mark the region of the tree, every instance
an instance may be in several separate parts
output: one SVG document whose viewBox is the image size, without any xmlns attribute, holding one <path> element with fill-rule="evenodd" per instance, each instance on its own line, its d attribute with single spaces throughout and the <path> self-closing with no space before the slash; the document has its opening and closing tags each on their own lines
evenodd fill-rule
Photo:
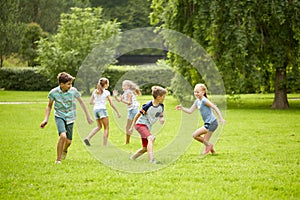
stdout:
<svg viewBox="0 0 300 200">
<path fill-rule="evenodd" d="M 38 24 L 34 23 L 31 23 L 27 25 L 25 29 L 24 34 L 21 40 L 21 44 L 20 53 L 23 59 L 28 61 L 28 66 L 35 67 L 38 63 L 35 62 L 35 60 L 37 56 L 37 51 L 36 53 L 37 47 L 37 41 L 39 41 L 41 37 L 44 37 L 44 39 L 47 35 L 41 28 Z"/>
<path fill-rule="evenodd" d="M 21 12 L 20 19 L 23 22 L 27 24 L 33 22 L 39 24 L 44 31 L 51 33 L 56 33 L 57 29 L 60 18 L 61 13 L 68 12 L 71 7 L 79 7 L 83 8 L 91 6 L 88 0 L 50 0 L 52 1 L 46 0 L 23 0 L 19 2 L 19 8 Z"/>
<path fill-rule="evenodd" d="M 95 7 L 101 6 L 104 10 L 104 15 L 110 19 L 117 19 L 121 22 L 121 26 L 122 30 L 130 30 L 135 28 L 148 27 L 150 26 L 149 18 L 151 1 L 147 0 L 114 0 L 104 1 L 94 0 L 90 0 L 92 6 Z"/>
<path fill-rule="evenodd" d="M 102 12 L 102 8 L 71 8 L 71 13 L 67 14 L 62 14 L 57 34 L 50 39 L 41 39 L 38 43 L 38 61 L 47 75 L 53 80 L 55 80 L 58 73 L 62 71 L 67 71 L 74 76 L 76 76 L 80 66 L 93 49 L 97 49 L 96 47 L 102 42 L 114 35 L 118 34 L 120 31 L 120 24 L 115 21 L 107 21 L 103 19 Z M 97 76 L 98 74 L 95 67 L 94 71 L 89 71 L 89 76 Z M 90 85 L 85 85 L 86 92 L 89 93 Z M 96 62 L 94 63 L 89 63 L 89 66 L 98 67 Z M 95 58 L 95 60 L 100 59 L 104 60 L 107 58 L 104 57 L 100 58 Z M 109 49 L 105 49 L 105 51 L 109 51 Z M 112 44 L 110 48 L 113 48 Z"/>
<path fill-rule="evenodd" d="M 222 1 L 214 0 L 203 0 L 199 1 L 189 0 L 177 0 L 173 1 L 159 0 L 153 0 L 151 6 L 153 10 L 151 14 L 151 20 L 152 24 L 161 24 L 160 27 L 176 30 L 196 39 L 210 53 L 223 76 L 224 82 L 228 92 L 235 91 L 239 93 L 245 92 L 247 87 L 253 88 L 247 92 L 254 92 L 263 84 L 268 83 L 270 75 L 274 74 L 275 78 L 275 94 L 273 108 L 288 108 L 286 84 L 287 86 L 286 71 L 288 67 L 296 70 L 290 71 L 299 71 L 299 64 L 296 63 L 299 59 L 300 23 L 300 2 L 295 0 L 275 1 L 266 0 L 262 1 L 255 0 L 251 1 L 226 0 Z M 180 66 L 183 61 L 176 55 L 169 55 L 171 61 L 175 66 Z M 189 67 L 185 67 L 179 71 L 186 75 Z M 195 71 L 188 76 L 192 77 Z"/>
<path fill-rule="evenodd" d="M 13 0 L 9 0 L 5 1 L 0 1 L 0 67 L 3 67 L 3 63 L 4 59 L 5 56 L 9 56 L 11 53 L 16 52 L 18 51 L 20 38 L 21 37 L 22 25 L 18 22 L 19 10 L 17 2 Z"/>
</svg>

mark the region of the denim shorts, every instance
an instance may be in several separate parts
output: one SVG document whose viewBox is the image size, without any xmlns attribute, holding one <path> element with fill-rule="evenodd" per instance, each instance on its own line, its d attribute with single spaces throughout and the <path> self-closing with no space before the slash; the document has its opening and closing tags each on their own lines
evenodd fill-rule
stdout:
<svg viewBox="0 0 300 200">
<path fill-rule="evenodd" d="M 95 108 L 94 113 L 96 119 L 100 119 L 103 118 L 108 117 L 107 110 L 105 109 L 96 109 Z"/>
<path fill-rule="evenodd" d="M 206 123 L 205 122 L 204 127 L 211 132 L 213 132 L 217 129 L 218 125 L 218 121 L 216 120 L 212 121 L 214 122 L 208 123 Z"/>
<path fill-rule="evenodd" d="M 73 124 L 75 123 L 67 124 L 65 120 L 59 117 L 56 117 L 55 115 L 55 120 L 58 131 L 58 133 L 59 135 L 64 132 L 66 133 L 67 139 L 72 140 L 73 128 Z"/>
<path fill-rule="evenodd" d="M 132 110 L 128 110 L 128 117 L 127 118 L 131 120 L 133 120 L 136 115 L 139 111 L 138 109 L 130 109 Z"/>
</svg>

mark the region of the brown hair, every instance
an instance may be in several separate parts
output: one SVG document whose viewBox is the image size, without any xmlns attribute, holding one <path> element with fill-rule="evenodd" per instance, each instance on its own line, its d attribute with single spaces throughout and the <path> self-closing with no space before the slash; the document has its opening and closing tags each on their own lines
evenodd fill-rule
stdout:
<svg viewBox="0 0 300 200">
<path fill-rule="evenodd" d="M 167 92 L 167 90 L 162 87 L 158 86 L 152 86 L 151 90 L 152 88 L 152 95 L 154 98 L 155 100 L 158 96 L 162 96 L 166 94 Z"/>
<path fill-rule="evenodd" d="M 137 84 L 130 80 L 125 80 L 124 79 L 123 84 L 129 86 L 129 89 L 133 91 L 135 95 L 140 95 L 142 94 L 140 89 Z"/>
<path fill-rule="evenodd" d="M 96 93 L 98 94 L 102 94 L 103 92 L 104 86 L 109 83 L 109 80 L 106 78 L 100 78 L 98 82 L 97 87 Z"/>
<path fill-rule="evenodd" d="M 65 72 L 60 72 L 62 73 L 59 73 L 57 77 L 59 85 L 61 83 L 63 83 L 64 84 L 70 81 L 73 81 L 75 78 L 69 74 Z"/>
</svg>

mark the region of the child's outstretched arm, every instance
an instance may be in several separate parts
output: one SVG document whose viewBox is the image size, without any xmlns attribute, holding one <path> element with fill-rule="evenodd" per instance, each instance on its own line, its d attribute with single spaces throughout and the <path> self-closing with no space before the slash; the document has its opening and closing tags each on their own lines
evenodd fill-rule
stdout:
<svg viewBox="0 0 300 200">
<path fill-rule="evenodd" d="M 129 129 L 130 133 L 131 132 L 133 131 L 133 127 L 138 119 L 141 115 L 141 114 L 139 111 L 135 116 L 133 120 L 130 128 Z"/>
<path fill-rule="evenodd" d="M 186 108 L 181 105 L 178 105 L 174 108 L 177 110 L 181 110 L 186 113 L 191 114 L 195 111 L 197 107 L 196 106 L 194 103 L 190 108 Z"/>
<path fill-rule="evenodd" d="M 210 107 L 217 113 L 219 120 L 222 124 L 225 124 L 225 121 L 218 107 L 211 102 L 209 100 L 208 102 L 207 100 L 206 105 Z"/>
<path fill-rule="evenodd" d="M 93 121 L 88 111 L 87 107 L 86 107 L 84 102 L 83 101 L 81 97 L 78 97 L 77 99 L 79 102 L 86 116 L 88 123 L 91 124 L 93 123 Z"/>
<path fill-rule="evenodd" d="M 107 98 L 112 108 L 114 109 L 120 119 L 121 115 L 120 112 L 119 112 L 112 101 L 111 97 L 109 96 L 107 96 Z"/>
<path fill-rule="evenodd" d="M 117 90 L 113 90 L 113 96 L 115 97 L 116 101 L 121 102 L 122 101 L 122 97 L 118 97 L 118 91 Z"/>
<path fill-rule="evenodd" d="M 53 101 L 49 99 L 48 106 L 47 104 L 46 110 L 45 117 L 43 121 L 42 123 L 41 121 L 40 127 L 43 128 L 47 125 L 48 121 L 51 111 L 53 103 Z"/>
</svg>

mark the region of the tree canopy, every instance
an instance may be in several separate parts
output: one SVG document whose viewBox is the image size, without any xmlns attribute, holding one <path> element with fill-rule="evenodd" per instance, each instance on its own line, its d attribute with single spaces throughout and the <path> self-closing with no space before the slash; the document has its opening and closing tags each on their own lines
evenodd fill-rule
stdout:
<svg viewBox="0 0 300 200">
<path fill-rule="evenodd" d="M 295 0 L 276 1 L 264 0 L 243 1 L 235 0 L 226 0 L 222 1 L 214 0 L 203 0 L 199 1 L 189 0 L 176 0 L 172 1 L 162 0 L 153 0 L 151 6 L 153 10 L 151 14 L 151 20 L 152 24 L 181 32 L 195 39 L 210 53 L 223 76 L 223 79 L 228 93 L 234 92 L 241 93 L 263 92 L 270 85 L 275 93 L 273 108 L 288 108 L 287 93 L 288 85 L 296 83 L 299 78 L 299 62 L 300 6 L 300 2 Z M 188 77 L 192 84 L 196 84 L 194 77 L 201 76 L 177 55 L 170 54 L 169 57 L 173 66 L 184 66 L 178 69 L 183 75 Z M 247 88 L 241 92 L 240 88 Z"/>
<path fill-rule="evenodd" d="M 71 13 L 67 14 L 66 13 L 62 14 L 58 31 L 59 32 L 49 39 L 41 39 L 38 43 L 38 61 L 47 75 L 53 80 L 55 80 L 58 73 L 62 71 L 67 71 L 75 77 L 79 68 L 92 49 L 98 45 L 103 41 L 120 32 L 120 24 L 115 21 L 108 21 L 103 19 L 102 8 L 72 8 Z"/>
</svg>

